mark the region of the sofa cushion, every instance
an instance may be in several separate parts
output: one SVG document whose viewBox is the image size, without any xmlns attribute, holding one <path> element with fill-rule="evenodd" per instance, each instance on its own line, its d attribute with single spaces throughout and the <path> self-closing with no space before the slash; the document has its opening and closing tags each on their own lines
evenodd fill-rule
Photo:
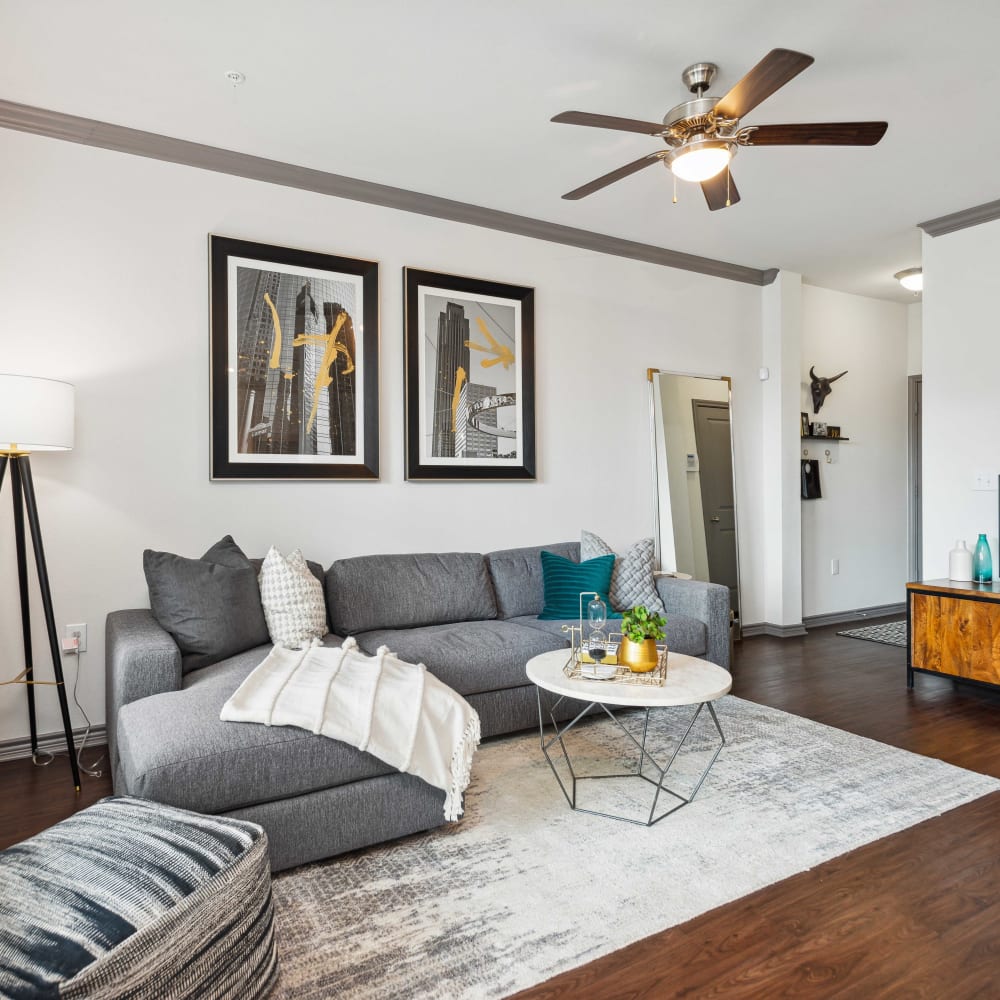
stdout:
<svg viewBox="0 0 1000 1000">
<path fill-rule="evenodd" d="M 542 610 L 544 602 L 543 579 L 540 557 L 541 551 L 545 550 L 574 561 L 579 561 L 580 546 L 577 541 L 542 546 L 526 547 L 495 551 L 485 556 L 496 595 L 499 617 L 505 620 L 524 615 L 538 615 Z"/>
<path fill-rule="evenodd" d="M 335 632 L 349 636 L 374 629 L 396 629 L 495 618 L 497 611 L 493 588 L 483 555 L 476 553 L 442 553 L 362 556 L 333 562 L 326 575 L 326 591 L 330 625 Z"/>
<path fill-rule="evenodd" d="M 654 570 L 656 565 L 654 539 L 649 537 L 638 540 L 622 554 L 617 554 L 600 536 L 585 530 L 581 533 L 581 561 L 609 554 L 616 555 L 609 592 L 612 607 L 618 611 L 625 611 L 642 605 L 655 614 L 666 615 L 666 610 L 656 588 Z"/>
<path fill-rule="evenodd" d="M 310 572 L 323 584 L 325 580 L 325 569 L 321 564 L 310 560 L 306 560 L 306 564 Z M 264 562 L 264 558 L 250 558 L 251 564 L 254 568 L 258 578 Z"/>
<path fill-rule="evenodd" d="M 260 803 L 274 801 L 396 771 L 371 755 L 340 742 L 296 728 L 220 721 L 221 706 L 271 649 L 267 644 L 196 672 L 184 689 L 148 697 L 121 707 L 118 720 L 119 773 L 124 785 L 118 791 L 200 812 L 221 813 Z"/>
<path fill-rule="evenodd" d="M 149 590 L 151 609 L 156 620 L 174 639 L 182 653 L 182 670 L 186 672 L 221 660 L 268 641 L 268 634 L 255 571 L 250 561 L 228 534 L 213 546 L 198 560 L 148 549 L 143 552 L 143 566 Z"/>
<path fill-rule="evenodd" d="M 327 618 L 323 585 L 309 569 L 300 550 L 296 548 L 287 558 L 273 545 L 264 561 L 258 577 L 265 617 L 272 642 L 285 647 L 302 647 L 314 639 L 321 639 L 328 633 Z"/>
<path fill-rule="evenodd" d="M 400 658 L 413 663 L 422 663 L 440 680 L 464 696 L 526 685 L 525 665 L 532 656 L 564 646 L 564 641 L 543 634 L 539 631 L 508 622 L 487 620 L 400 630 L 380 629 L 356 635 L 359 646 L 371 655 L 384 644 Z"/>
<path fill-rule="evenodd" d="M 698 619 L 685 615 L 672 613 L 667 616 L 666 641 L 669 650 L 694 656 L 704 656 L 708 649 L 708 637 L 706 624 Z M 552 636 L 561 636 L 569 643 L 568 633 L 561 632 L 562 625 L 579 625 L 579 619 L 575 618 L 561 621 L 541 620 L 534 616 L 523 616 L 509 620 L 509 624 L 516 624 L 535 629 Z M 617 630 L 614 620 L 608 620 L 607 632 L 613 633 Z M 587 624 L 585 620 L 583 630 L 587 633 Z"/>
<path fill-rule="evenodd" d="M 621 616 L 609 608 L 610 602 L 608 592 L 615 559 L 613 554 L 578 562 L 564 558 L 543 550 L 540 557 L 543 571 L 544 606 L 538 617 L 543 620 L 562 620 L 579 615 L 582 595 L 586 593 L 597 594 L 604 603 L 608 618 Z M 590 601 L 589 596 L 583 606 Z"/>
</svg>

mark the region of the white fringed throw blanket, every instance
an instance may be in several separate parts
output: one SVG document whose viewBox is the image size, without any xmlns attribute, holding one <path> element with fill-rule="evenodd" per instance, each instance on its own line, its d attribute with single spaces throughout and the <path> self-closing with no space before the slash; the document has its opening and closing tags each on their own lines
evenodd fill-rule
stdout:
<svg viewBox="0 0 1000 1000">
<path fill-rule="evenodd" d="M 222 707 L 221 720 L 295 726 L 348 743 L 375 756 L 399 770 L 417 776 L 445 792 L 444 819 L 457 820 L 462 812 L 462 796 L 469 783 L 472 759 L 480 739 L 479 715 L 462 697 L 431 674 L 423 666 L 403 662 L 383 645 L 372 658 L 359 651 L 355 639 L 347 638 L 340 649 L 313 645 L 299 651 L 276 646 Z"/>
</svg>

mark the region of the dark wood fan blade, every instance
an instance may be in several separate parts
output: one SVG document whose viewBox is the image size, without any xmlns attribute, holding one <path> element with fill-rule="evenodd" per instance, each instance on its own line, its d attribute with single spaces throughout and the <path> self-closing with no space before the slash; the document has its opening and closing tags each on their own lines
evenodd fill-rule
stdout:
<svg viewBox="0 0 1000 1000">
<path fill-rule="evenodd" d="M 735 184 L 732 179 L 730 170 L 727 168 L 709 180 L 701 182 L 701 187 L 704 193 L 709 208 L 713 211 L 734 205 L 740 201 L 740 196 Z"/>
<path fill-rule="evenodd" d="M 746 144 L 751 146 L 776 145 L 831 145 L 870 146 L 878 143 L 887 130 L 887 122 L 848 122 L 842 123 L 785 124 L 757 126 L 748 137 Z"/>
<path fill-rule="evenodd" d="M 633 119 L 575 111 L 567 111 L 554 116 L 551 122 L 580 125 L 652 135 L 658 135 L 665 132 L 665 126 L 661 123 L 654 123 Z"/>
<path fill-rule="evenodd" d="M 563 199 L 572 200 L 578 200 L 592 193 L 656 162 L 662 158 L 663 153 L 655 152 L 632 162 L 563 195 Z"/>
<path fill-rule="evenodd" d="M 715 106 L 715 111 L 726 118 L 740 119 L 814 62 L 812 56 L 786 49 L 774 49 L 746 74 Z"/>
</svg>

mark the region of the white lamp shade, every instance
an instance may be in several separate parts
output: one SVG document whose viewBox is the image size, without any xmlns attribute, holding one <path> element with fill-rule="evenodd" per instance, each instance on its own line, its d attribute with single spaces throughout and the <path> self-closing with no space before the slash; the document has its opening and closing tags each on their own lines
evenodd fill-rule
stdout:
<svg viewBox="0 0 1000 1000">
<path fill-rule="evenodd" d="M 73 384 L 46 378 L 6 374 L 0 374 L 0 451 L 14 449 L 26 452 L 49 450 L 70 450 L 74 444 L 74 402 L 75 390 Z"/>
</svg>

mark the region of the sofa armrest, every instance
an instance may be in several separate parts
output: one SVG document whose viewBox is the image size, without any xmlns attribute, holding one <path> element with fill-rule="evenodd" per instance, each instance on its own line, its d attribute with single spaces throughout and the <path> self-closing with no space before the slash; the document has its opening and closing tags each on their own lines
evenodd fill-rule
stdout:
<svg viewBox="0 0 1000 1000">
<path fill-rule="evenodd" d="M 106 623 L 106 724 L 109 759 L 113 778 L 117 784 L 117 720 L 120 707 L 154 694 L 181 689 L 182 683 L 181 653 L 172 636 L 158 624 L 149 609 L 118 610 L 109 614 Z"/>
<path fill-rule="evenodd" d="M 657 576 L 656 583 L 658 592 L 669 614 L 674 613 L 686 615 L 704 622 L 707 628 L 707 645 L 706 658 L 728 670 L 730 666 L 730 601 L 729 588 L 716 584 L 664 576 Z"/>
</svg>

